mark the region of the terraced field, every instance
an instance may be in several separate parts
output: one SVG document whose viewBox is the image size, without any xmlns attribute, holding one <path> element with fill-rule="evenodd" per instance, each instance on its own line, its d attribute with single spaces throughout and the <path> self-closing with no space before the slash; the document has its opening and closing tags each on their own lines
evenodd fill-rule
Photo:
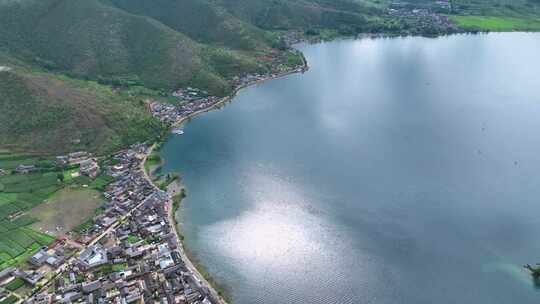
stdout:
<svg viewBox="0 0 540 304">
<path fill-rule="evenodd" d="M 18 263 L 24 261 L 43 246 L 45 246 L 52 242 L 54 238 L 48 235 L 29 228 L 36 220 L 27 216 L 22 216 L 12 221 L 6 220 L 0 221 L 0 270 Z"/>
<path fill-rule="evenodd" d="M 19 214 L 36 206 L 52 195 L 55 192 L 63 187 L 62 183 L 58 181 L 56 172 L 49 172 L 47 173 L 17 174 L 0 177 L 0 219 L 5 220 L 15 217 Z"/>
<path fill-rule="evenodd" d="M 45 167 L 50 166 L 47 162 L 35 156 L 14 155 L 7 153 L 0 153 L 0 167 L 4 173 L 0 178 L 0 269 L 14 265 L 26 259 L 43 246 L 47 245 L 55 239 L 51 236 L 34 230 L 29 227 L 37 221 L 37 219 L 27 215 L 26 212 L 40 204 L 65 185 L 58 180 L 58 172 L 45 170 L 29 174 L 12 174 L 11 171 L 21 164 L 40 164 Z"/>
</svg>

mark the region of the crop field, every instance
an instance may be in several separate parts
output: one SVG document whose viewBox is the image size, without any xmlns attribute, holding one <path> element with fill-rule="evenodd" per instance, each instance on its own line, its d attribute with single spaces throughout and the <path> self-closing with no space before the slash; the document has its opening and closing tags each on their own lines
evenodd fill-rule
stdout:
<svg viewBox="0 0 540 304">
<path fill-rule="evenodd" d="M 20 278 L 17 278 L 7 284 L 5 287 L 6 289 L 10 291 L 14 291 L 20 288 L 25 285 L 25 284 L 24 280 Z"/>
<path fill-rule="evenodd" d="M 464 28 L 491 31 L 540 31 L 540 19 L 520 17 L 507 17 L 485 16 L 450 16 L 450 18 L 460 26 Z"/>
<path fill-rule="evenodd" d="M 49 172 L 47 173 L 20 174 L 8 175 L 0 177 L 0 220 L 6 219 L 19 213 L 30 209 L 41 203 L 57 191 L 63 187 L 62 183 L 58 181 L 56 172 Z"/>
<path fill-rule="evenodd" d="M 22 216 L 12 221 L 6 220 L 0 221 L 0 270 L 25 260 L 42 247 L 47 245 L 55 239 L 48 235 L 29 228 L 29 225 L 33 224 L 36 220 L 27 216 Z"/>
<path fill-rule="evenodd" d="M 15 168 L 17 166 L 21 164 L 27 165 L 32 164 L 33 164 L 38 161 L 38 158 L 33 156 L 17 155 L 4 151 L 0 151 L 0 168 L 11 170 Z"/>
<path fill-rule="evenodd" d="M 0 302 L 0 304 L 9 304 L 16 303 L 20 300 L 18 298 L 12 295 L 10 295 Z"/>
<path fill-rule="evenodd" d="M 25 214 L 31 209 L 41 204 L 49 198 L 60 189 L 64 188 L 64 183 L 58 180 L 59 171 L 54 171 L 50 167 L 50 162 L 37 157 L 11 154 L 4 152 L 0 154 L 0 166 L 5 174 L 0 177 L 0 269 L 15 265 L 25 260 L 42 247 L 53 241 L 53 237 L 30 228 L 34 224 L 39 219 Z M 30 165 L 35 164 L 44 169 L 30 174 L 9 174 L 20 164 Z"/>
</svg>

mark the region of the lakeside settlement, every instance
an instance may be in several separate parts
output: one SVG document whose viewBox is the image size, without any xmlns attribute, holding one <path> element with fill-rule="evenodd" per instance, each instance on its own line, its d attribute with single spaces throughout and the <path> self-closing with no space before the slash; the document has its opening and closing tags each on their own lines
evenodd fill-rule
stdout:
<svg viewBox="0 0 540 304">
<path fill-rule="evenodd" d="M 171 127 L 178 126 L 187 119 L 192 117 L 200 113 L 208 111 L 230 100 L 242 88 L 268 80 L 284 76 L 293 73 L 304 73 L 308 68 L 307 62 L 303 58 L 303 64 L 291 68 L 283 67 L 278 67 L 266 74 L 247 74 L 240 76 L 233 77 L 233 93 L 229 96 L 223 97 L 211 96 L 205 91 L 190 87 L 173 92 L 173 96 L 178 98 L 181 102 L 179 105 L 164 103 L 153 100 L 146 100 L 149 109 L 153 115 Z"/>
<path fill-rule="evenodd" d="M 104 172 L 115 179 L 106 188 L 104 195 L 107 200 L 104 211 L 94 218 L 94 225 L 76 239 L 61 238 L 31 256 L 28 262 L 33 265 L 33 269 L 23 270 L 12 268 L 5 269 L 0 275 L 0 279 L 19 278 L 36 287 L 35 293 L 24 302 L 27 303 L 223 303 L 221 299 L 203 280 L 187 261 L 169 215 L 172 211 L 172 198 L 170 194 L 156 187 L 150 180 L 144 171 L 143 166 L 147 156 L 154 147 L 148 144 L 137 144 L 112 156 L 116 164 L 105 167 Z"/>
<path fill-rule="evenodd" d="M 93 218 L 90 226 L 81 233 L 60 237 L 31 256 L 27 261 L 30 268 L 9 267 L 0 272 L 0 281 L 4 286 L 12 282 L 22 281 L 33 288 L 30 296 L 25 299 L 7 289 L 2 291 L 1 298 L 31 304 L 60 303 L 157 303 L 218 304 L 226 302 L 197 270 L 185 253 L 175 226 L 173 200 L 172 195 L 155 185 L 145 169 L 145 162 L 155 148 L 156 144 L 143 143 L 133 145 L 112 155 L 110 163 L 100 168 L 98 159 L 83 151 L 55 157 L 57 166 L 79 165 L 78 173 L 94 179 L 101 174 L 111 177 L 111 181 L 104 187 L 103 195 L 106 200 L 102 211 Z M 156 101 L 148 101 L 147 105 L 153 115 L 171 127 L 176 126 L 195 115 L 208 111 L 231 99 L 241 88 L 267 80 L 306 70 L 307 65 L 304 59 L 303 64 L 291 68 L 277 67 L 267 74 L 248 74 L 233 78 L 233 95 L 224 97 L 209 96 L 205 91 L 194 88 L 179 89 L 172 94 L 183 101 L 178 105 L 160 103 Z M 18 174 L 28 174 L 38 169 L 35 165 L 20 164 L 14 171 Z"/>
</svg>

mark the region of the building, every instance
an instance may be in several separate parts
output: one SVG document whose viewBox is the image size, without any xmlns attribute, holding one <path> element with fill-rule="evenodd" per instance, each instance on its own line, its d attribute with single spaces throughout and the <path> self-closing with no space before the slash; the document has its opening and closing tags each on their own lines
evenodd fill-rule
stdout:
<svg viewBox="0 0 540 304">
<path fill-rule="evenodd" d="M 28 263 L 29 263 L 37 267 L 38 267 L 42 266 L 45 262 L 47 260 L 48 256 L 45 249 L 42 249 L 33 255 L 28 259 Z"/>
<path fill-rule="evenodd" d="M 56 159 L 56 165 L 60 167 L 67 165 L 69 161 L 69 157 L 67 156 L 57 156 Z"/>
<path fill-rule="evenodd" d="M 83 174 L 88 176 L 92 178 L 96 178 L 99 173 L 99 166 L 95 159 L 87 159 L 80 162 L 80 172 Z"/>
<path fill-rule="evenodd" d="M 91 156 L 90 155 L 88 152 L 82 151 L 78 151 L 80 152 L 74 152 L 69 154 L 68 156 L 69 160 L 69 164 L 78 164 L 87 159 Z"/>
<path fill-rule="evenodd" d="M 21 164 L 15 168 L 15 172 L 22 174 L 27 174 L 32 172 L 36 170 L 37 169 L 35 165 L 23 165 Z"/>
<path fill-rule="evenodd" d="M 82 268 L 86 270 L 102 265 L 107 264 L 108 262 L 107 252 L 104 248 L 99 245 L 92 245 L 82 252 L 78 259 L 78 265 Z"/>
<path fill-rule="evenodd" d="M 42 248 L 41 250 L 36 253 L 27 260 L 27 262 L 34 266 L 39 267 L 40 267 L 44 264 L 47 264 L 53 267 L 56 267 L 60 265 L 64 260 L 64 258 L 63 254 L 59 254 L 55 251 L 51 251 L 49 252 L 46 248 Z"/>
</svg>

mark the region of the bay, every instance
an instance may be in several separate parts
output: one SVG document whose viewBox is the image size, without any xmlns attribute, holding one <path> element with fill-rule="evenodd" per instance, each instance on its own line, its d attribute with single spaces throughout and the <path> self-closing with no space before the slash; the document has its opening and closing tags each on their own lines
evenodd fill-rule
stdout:
<svg viewBox="0 0 540 304">
<path fill-rule="evenodd" d="M 310 64 L 310 71 L 266 82 L 243 90 L 223 109 L 201 115 L 186 125 L 184 135 L 170 137 L 160 153 L 166 161 L 164 172 L 180 171 L 189 192 L 177 215 L 189 252 L 225 287 L 235 303 L 537 303 L 540 295 L 522 264 L 540 262 L 540 78 L 540 35 L 529 33 L 494 33 L 430 38 L 419 37 L 346 40 L 299 46 Z"/>
</svg>

